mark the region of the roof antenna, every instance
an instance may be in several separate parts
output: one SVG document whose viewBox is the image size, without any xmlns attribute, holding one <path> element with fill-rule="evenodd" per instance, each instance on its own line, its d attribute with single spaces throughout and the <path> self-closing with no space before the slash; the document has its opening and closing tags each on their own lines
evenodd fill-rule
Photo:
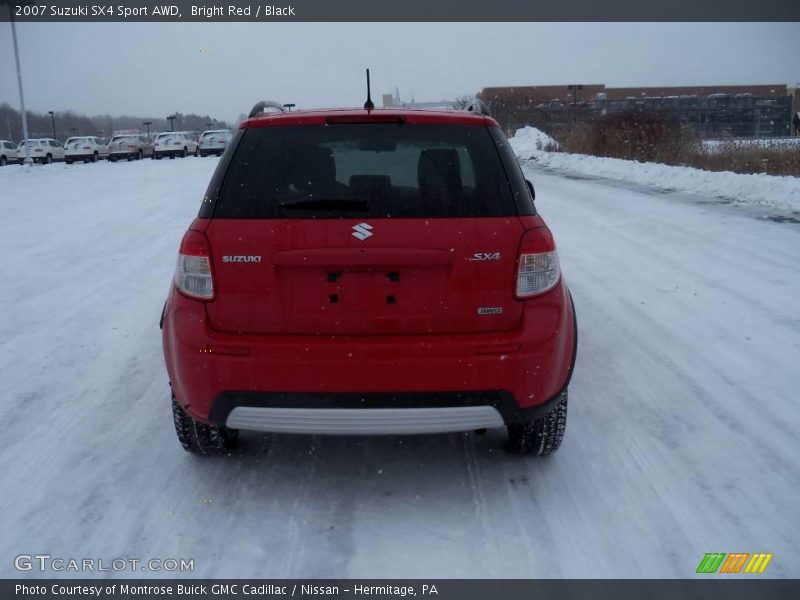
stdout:
<svg viewBox="0 0 800 600">
<path fill-rule="evenodd" d="M 369 70 L 367 67 L 366 71 L 367 83 L 367 99 L 364 105 L 364 109 L 370 110 L 374 108 L 374 104 L 371 99 L 370 76 Z"/>
</svg>

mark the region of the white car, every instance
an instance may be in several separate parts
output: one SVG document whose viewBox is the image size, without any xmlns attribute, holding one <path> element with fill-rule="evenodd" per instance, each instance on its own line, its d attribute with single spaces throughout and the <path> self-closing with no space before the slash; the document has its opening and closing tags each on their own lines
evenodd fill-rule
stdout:
<svg viewBox="0 0 800 600">
<path fill-rule="evenodd" d="M 0 140 L 0 166 L 4 166 L 10 162 L 13 163 L 17 162 L 18 155 L 17 152 L 17 145 L 12 142 L 5 140 Z"/>
<path fill-rule="evenodd" d="M 168 156 L 171 158 L 178 156 L 185 157 L 191 154 L 197 156 L 198 152 L 198 143 L 192 139 L 188 132 L 162 132 L 157 135 L 154 142 L 153 158 L 159 159 Z"/>
<path fill-rule="evenodd" d="M 130 160 L 134 159 L 138 160 L 146 156 L 152 156 L 153 151 L 153 147 L 146 135 L 138 134 L 121 134 L 113 136 L 109 143 L 108 148 L 109 152 L 108 159 L 112 162 L 123 159 Z"/>
<path fill-rule="evenodd" d="M 202 133 L 199 139 L 199 145 L 198 152 L 200 156 L 206 156 L 212 154 L 221 156 L 233 136 L 233 132 L 229 130 L 209 130 Z"/>
<path fill-rule="evenodd" d="M 65 143 L 65 160 L 68 165 L 75 161 L 90 162 L 96 162 L 102 158 L 108 158 L 109 154 L 109 147 L 101 139 L 93 136 L 85 136 L 81 137 L 71 137 Z"/>
<path fill-rule="evenodd" d="M 30 139 L 22 141 L 17 148 L 18 157 L 17 158 L 18 162 L 23 163 L 26 156 L 26 145 L 30 153 L 33 162 L 39 162 L 43 164 L 49 164 L 55 161 L 63 161 L 65 157 L 64 147 L 61 143 L 54 139 L 50 138 L 40 138 L 38 139 Z"/>
</svg>

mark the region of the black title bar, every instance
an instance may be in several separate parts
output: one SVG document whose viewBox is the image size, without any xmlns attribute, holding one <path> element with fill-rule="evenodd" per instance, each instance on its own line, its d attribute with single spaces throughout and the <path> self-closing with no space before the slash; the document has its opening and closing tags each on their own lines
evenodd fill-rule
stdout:
<svg viewBox="0 0 800 600">
<path fill-rule="evenodd" d="M 9 20 L 9 7 L 15 20 L 30 22 L 289 22 L 521 22 L 591 21 L 596 22 L 720 22 L 775 22 L 800 21 L 800 0 L 682 0 L 655 1 L 639 0 L 405 0 L 390 2 L 383 0 L 274 0 L 270 3 L 251 0 L 154 2 L 139 0 L 117 0 L 112 2 L 59 0 L 54 2 L 0 0 L 0 20 Z"/>
</svg>

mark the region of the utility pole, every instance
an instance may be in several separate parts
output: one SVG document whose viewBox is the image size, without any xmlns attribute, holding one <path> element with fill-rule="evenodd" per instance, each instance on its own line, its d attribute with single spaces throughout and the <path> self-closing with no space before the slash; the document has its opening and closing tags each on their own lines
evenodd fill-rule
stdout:
<svg viewBox="0 0 800 600">
<path fill-rule="evenodd" d="M 150 141 L 150 125 L 153 123 L 150 121 L 146 121 L 142 124 L 146 126 L 148 141 Z"/>
<path fill-rule="evenodd" d="M 8 6 L 13 42 L 17 75 L 21 112 L 23 135 L 23 140 L 28 140 L 28 135 L 27 117 L 25 108 L 24 99 L 21 68 L 20 63 L 17 38 L 14 17 L 14 8 L 9 2 Z M 27 142 L 24 146 L 25 155 L 24 164 L 29 165 L 33 163 L 31 156 L 31 150 Z"/>
<path fill-rule="evenodd" d="M 52 125 L 53 139 L 57 139 L 56 136 L 56 131 L 55 122 L 54 111 L 48 111 L 48 113 L 51 117 L 52 121 Z"/>
<path fill-rule="evenodd" d="M 568 91 L 572 92 L 572 96 L 573 98 L 572 102 L 573 122 L 573 130 L 577 125 L 577 92 L 583 89 L 583 85 L 572 84 L 567 86 Z"/>
<path fill-rule="evenodd" d="M 282 105 L 289 110 L 287 111 L 291 112 L 291 109 L 297 105 L 294 103 L 287 103 Z"/>
<path fill-rule="evenodd" d="M 169 121 L 170 123 L 170 131 L 174 131 L 174 120 L 176 119 L 176 115 L 170 115 L 166 117 Z"/>
</svg>

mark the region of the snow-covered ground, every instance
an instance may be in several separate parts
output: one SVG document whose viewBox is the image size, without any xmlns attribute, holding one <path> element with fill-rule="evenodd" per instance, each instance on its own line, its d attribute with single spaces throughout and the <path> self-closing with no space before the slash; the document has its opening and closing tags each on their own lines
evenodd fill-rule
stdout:
<svg viewBox="0 0 800 600">
<path fill-rule="evenodd" d="M 21 553 L 45 553 L 66 558 L 175 557 L 195 559 L 195 577 L 691 577 L 705 552 L 773 552 L 766 576 L 800 577 L 800 414 L 797 395 L 800 388 L 800 225 L 755 219 L 744 212 L 686 197 L 525 167 L 537 190 L 537 205 L 558 239 L 562 264 L 577 306 L 581 338 L 566 438 L 560 452 L 546 459 L 512 457 L 502 450 L 503 434 L 374 438 L 244 435 L 242 452 L 222 460 L 201 460 L 182 452 L 173 433 L 158 321 L 182 233 L 195 214 L 216 158 L 0 169 L 0 275 L 0 361 L 3 383 L 0 423 L 0 577 L 17 576 L 12 558 Z"/>
<path fill-rule="evenodd" d="M 517 131 L 510 142 L 520 160 L 530 160 L 541 166 L 560 171 L 629 182 L 669 192 L 675 191 L 728 200 L 742 205 L 763 207 L 800 213 L 800 178 L 795 177 L 706 171 L 692 168 L 585 155 L 543 151 L 550 137 L 531 126 Z"/>
</svg>

